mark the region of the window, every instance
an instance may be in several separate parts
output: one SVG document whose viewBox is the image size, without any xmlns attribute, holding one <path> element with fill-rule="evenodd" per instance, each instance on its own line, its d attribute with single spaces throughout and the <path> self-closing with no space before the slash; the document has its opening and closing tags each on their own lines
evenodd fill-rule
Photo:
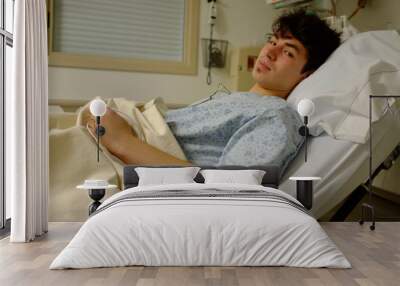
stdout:
<svg viewBox="0 0 400 286">
<path fill-rule="evenodd" d="M 195 74 L 197 69 L 198 32 L 199 12 L 199 0 L 93 0 L 88 1 L 74 0 L 50 0 L 48 5 L 49 15 L 49 66 L 57 66 L 150 72 L 184 74 Z"/>
<path fill-rule="evenodd" d="M 0 145 L 0 230 L 0 237 L 5 231 L 9 231 L 9 219 L 11 215 L 10 208 L 10 194 L 6 192 L 5 185 L 5 156 L 5 152 L 4 148 L 5 144 L 5 120 L 4 122 L 5 114 L 5 101 L 11 91 L 11 70 L 13 63 L 12 53 L 13 41 L 14 0 L 0 0 L 0 61 L 1 65 L 0 72 Z"/>
</svg>

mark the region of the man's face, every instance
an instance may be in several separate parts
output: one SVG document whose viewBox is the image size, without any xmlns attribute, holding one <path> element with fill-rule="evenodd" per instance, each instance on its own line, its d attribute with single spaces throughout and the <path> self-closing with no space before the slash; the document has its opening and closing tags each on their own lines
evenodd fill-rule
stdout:
<svg viewBox="0 0 400 286">
<path fill-rule="evenodd" d="M 302 70 L 307 61 L 307 52 L 302 43 L 289 34 L 283 37 L 276 35 L 272 36 L 260 52 L 253 70 L 252 75 L 255 81 L 262 87 L 266 89 L 285 92 L 289 93 L 296 85 L 308 75 L 308 73 L 302 73 Z"/>
</svg>

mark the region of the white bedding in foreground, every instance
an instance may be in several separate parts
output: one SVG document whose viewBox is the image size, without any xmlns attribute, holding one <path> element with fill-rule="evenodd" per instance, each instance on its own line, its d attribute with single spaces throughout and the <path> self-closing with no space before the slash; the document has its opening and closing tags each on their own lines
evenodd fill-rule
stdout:
<svg viewBox="0 0 400 286">
<path fill-rule="evenodd" d="M 156 266 L 201 266 L 205 265 L 232 266 L 281 266 L 351 268 L 350 264 L 341 252 L 322 229 L 316 220 L 292 204 L 300 204 L 294 198 L 276 189 L 253 185 L 209 184 L 176 184 L 172 185 L 135 187 L 116 194 L 105 201 L 101 206 L 98 213 L 89 218 L 69 244 L 51 264 L 50 269 L 104 267 L 135 265 Z M 114 202 L 124 197 L 145 195 L 149 192 L 175 190 L 202 192 L 215 191 L 228 192 L 244 190 L 264 191 L 260 194 L 269 198 L 255 197 L 239 197 L 232 196 L 222 197 L 187 197 L 179 194 L 173 197 L 151 198 L 136 198 Z"/>
</svg>

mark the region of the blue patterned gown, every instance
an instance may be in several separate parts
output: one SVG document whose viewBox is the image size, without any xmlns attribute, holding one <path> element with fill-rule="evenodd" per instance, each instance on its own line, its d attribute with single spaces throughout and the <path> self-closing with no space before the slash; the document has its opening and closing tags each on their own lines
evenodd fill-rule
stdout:
<svg viewBox="0 0 400 286">
<path fill-rule="evenodd" d="M 240 165 L 244 166 L 257 165 L 274 165 L 279 167 L 282 174 L 288 163 L 294 158 L 304 139 L 299 135 L 298 130 L 302 123 L 300 116 L 293 109 L 289 107 L 285 100 L 275 96 L 263 96 L 248 92 L 238 92 L 230 94 L 224 94 L 205 102 L 179 109 L 168 111 L 165 118 L 168 124 L 189 161 L 199 165 Z"/>
</svg>

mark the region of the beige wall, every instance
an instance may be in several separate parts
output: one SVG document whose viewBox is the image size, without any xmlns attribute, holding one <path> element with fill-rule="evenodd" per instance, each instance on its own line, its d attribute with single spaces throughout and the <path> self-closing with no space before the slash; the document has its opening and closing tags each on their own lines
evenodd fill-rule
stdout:
<svg viewBox="0 0 400 286">
<path fill-rule="evenodd" d="M 96 96 L 107 97 L 129 97 L 143 102 L 156 96 L 162 96 L 167 102 L 176 103 L 190 103 L 206 96 L 214 90 L 220 81 L 228 87 L 232 86 L 228 63 L 225 69 L 213 69 L 213 83 L 210 87 L 205 82 L 206 70 L 202 65 L 202 56 L 200 48 L 198 74 L 194 76 L 187 76 L 149 73 L 130 72 L 50 67 L 49 72 L 49 94 L 50 98 L 90 99 Z M 215 38 L 228 39 L 230 52 L 234 48 L 262 44 L 273 20 L 280 12 L 265 4 L 265 0 L 219 0 L 218 21 L 216 27 Z M 369 0 L 367 7 L 354 17 L 352 23 L 362 31 L 387 28 L 388 26 L 400 29 L 400 18 L 397 14 L 400 10 L 400 0 Z M 209 27 L 207 23 L 208 11 L 207 1 L 201 0 L 200 23 L 200 37 L 208 37 Z M 337 0 L 338 6 L 338 14 L 350 14 L 356 6 L 356 0 Z"/>
<path fill-rule="evenodd" d="M 97 96 L 106 97 L 127 97 L 142 101 L 148 100 L 157 96 L 162 96 L 166 102 L 175 103 L 190 103 L 208 95 L 216 88 L 220 81 L 227 86 L 231 86 L 231 80 L 229 74 L 229 62 L 225 69 L 213 69 L 211 86 L 206 85 L 206 70 L 202 65 L 202 57 L 200 48 L 199 55 L 198 75 L 192 76 L 187 76 L 149 73 L 129 72 L 51 67 L 49 69 L 49 98 L 89 99 Z M 265 4 L 265 0 L 218 0 L 218 20 L 214 34 L 216 39 L 224 39 L 229 41 L 229 50 L 237 47 L 262 44 L 265 39 L 265 35 L 269 30 L 272 22 L 278 12 Z M 200 21 L 200 37 L 208 37 L 209 33 L 207 1 L 201 0 Z"/>
<path fill-rule="evenodd" d="M 353 25 L 361 31 L 376 30 L 392 28 L 399 30 L 400 28 L 400 19 L 399 15 L 400 11 L 400 0 L 368 0 L 366 8 L 362 9 L 351 21 Z M 350 15 L 356 6 L 357 0 L 337 0 L 338 6 L 338 15 L 343 14 Z"/>
</svg>

